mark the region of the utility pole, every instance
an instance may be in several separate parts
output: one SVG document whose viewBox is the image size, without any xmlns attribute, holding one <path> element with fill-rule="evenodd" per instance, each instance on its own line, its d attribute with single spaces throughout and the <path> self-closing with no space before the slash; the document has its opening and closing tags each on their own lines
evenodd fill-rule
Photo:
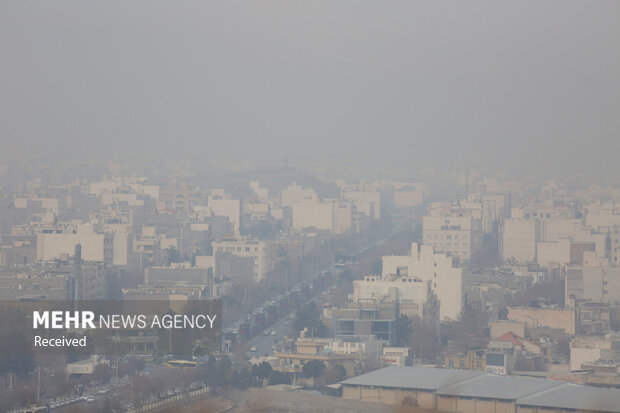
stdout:
<svg viewBox="0 0 620 413">
<path fill-rule="evenodd" d="M 37 366 L 37 407 L 40 403 L 40 366 Z"/>
</svg>

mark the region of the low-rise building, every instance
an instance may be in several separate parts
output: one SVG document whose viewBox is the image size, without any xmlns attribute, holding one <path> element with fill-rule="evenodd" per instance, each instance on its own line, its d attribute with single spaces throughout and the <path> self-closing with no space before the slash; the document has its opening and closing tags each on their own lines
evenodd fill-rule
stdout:
<svg viewBox="0 0 620 413">
<path fill-rule="evenodd" d="M 508 307 L 508 319 L 525 323 L 528 328 L 548 327 L 554 329 L 563 329 L 568 334 L 573 336 L 576 332 L 576 324 L 575 309 L 545 308 L 526 308 Z"/>
<path fill-rule="evenodd" d="M 383 355 L 381 356 L 381 360 L 385 365 L 398 366 L 402 367 L 406 365 L 408 361 L 410 352 L 408 347 L 384 347 L 383 350 Z"/>
<path fill-rule="evenodd" d="M 571 371 L 582 370 L 585 363 L 604 362 L 611 363 L 620 362 L 620 335 L 616 333 L 610 333 L 602 336 L 577 336 L 571 341 L 570 348 L 570 367 Z"/>
<path fill-rule="evenodd" d="M 252 271 L 256 278 L 260 279 L 264 278 L 273 271 L 272 249 L 269 241 L 260 240 L 245 238 L 241 238 L 236 240 L 228 240 L 212 243 L 213 251 L 215 258 L 215 268 L 218 269 L 218 260 L 224 260 L 227 254 L 242 258 L 247 258 L 252 260 Z"/>
<path fill-rule="evenodd" d="M 275 357 L 279 360 L 278 365 L 278 370 L 291 373 L 301 373 L 304 365 L 308 362 L 314 360 L 321 361 L 328 368 L 338 365 L 342 365 L 345 369 L 348 377 L 354 376 L 355 370 L 355 366 L 357 359 L 357 355 L 353 354 L 348 354 L 326 351 L 326 347 L 329 343 L 330 339 L 304 338 L 300 338 L 295 342 L 296 352 L 276 352 Z"/>
<path fill-rule="evenodd" d="M 376 337 L 389 345 L 395 345 L 398 341 L 398 336 L 397 321 L 399 317 L 399 305 L 397 302 L 379 303 L 373 301 L 353 303 L 348 307 L 335 309 L 331 310 L 334 332 L 336 336 L 350 336 L 375 335 Z"/>
<path fill-rule="evenodd" d="M 601 412 L 616 413 L 620 412 L 620 390 L 597 388 L 541 378 L 510 376 L 501 376 L 482 372 L 439 368 L 415 367 L 388 367 L 342 381 L 342 398 L 380 402 L 393 405 L 405 404 L 436 411 L 470 413 L 486 413 L 490 412 L 513 413 L 534 413 L 538 412 L 571 413 Z"/>
<path fill-rule="evenodd" d="M 444 363 L 445 367 L 461 369 L 462 370 L 480 370 L 484 371 L 486 366 L 485 361 L 485 350 L 469 350 L 464 354 L 446 357 Z"/>
<path fill-rule="evenodd" d="M 383 347 L 382 341 L 378 339 L 373 335 L 366 335 L 362 336 L 339 336 L 329 341 L 324 347 L 324 351 L 353 355 L 357 356 L 359 360 L 368 359 L 372 359 L 377 360 L 382 351 Z"/>
</svg>

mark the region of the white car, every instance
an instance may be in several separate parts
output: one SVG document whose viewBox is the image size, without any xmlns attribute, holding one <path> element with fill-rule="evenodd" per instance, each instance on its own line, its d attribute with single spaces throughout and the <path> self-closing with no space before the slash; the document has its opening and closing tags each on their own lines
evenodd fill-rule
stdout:
<svg viewBox="0 0 620 413">
<path fill-rule="evenodd" d="M 251 345 L 251 350 L 252 352 L 256 352 L 257 350 L 257 348 L 254 344 L 252 347 Z"/>
</svg>

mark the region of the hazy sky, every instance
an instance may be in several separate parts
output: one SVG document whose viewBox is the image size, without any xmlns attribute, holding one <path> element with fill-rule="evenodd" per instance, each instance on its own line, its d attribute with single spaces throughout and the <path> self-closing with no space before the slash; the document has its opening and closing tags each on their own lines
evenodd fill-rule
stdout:
<svg viewBox="0 0 620 413">
<path fill-rule="evenodd" d="M 399 164 L 524 169 L 533 168 L 619 173 L 620 135 L 620 1 L 381 1 L 132 1 L 0 1 L 0 161 L 29 158 L 97 156 L 146 159 L 154 157 L 212 161 L 237 160 L 278 164 L 286 153 L 291 163 L 322 162 L 379 165 Z"/>
</svg>

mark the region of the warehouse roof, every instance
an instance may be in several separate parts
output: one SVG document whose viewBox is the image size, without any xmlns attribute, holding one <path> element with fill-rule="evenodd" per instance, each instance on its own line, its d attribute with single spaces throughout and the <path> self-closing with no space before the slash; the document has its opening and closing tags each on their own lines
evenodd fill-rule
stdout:
<svg viewBox="0 0 620 413">
<path fill-rule="evenodd" d="M 620 390 L 593 387 L 534 377 L 502 376 L 473 371 L 441 368 L 417 367 L 388 367 L 340 382 L 344 385 L 383 387 L 434 391 L 437 395 L 488 399 L 515 400 L 517 405 L 594 411 L 616 413 L 620 413 Z"/>
<path fill-rule="evenodd" d="M 516 400 L 521 397 L 528 396 L 541 391 L 561 385 L 562 382 L 552 380 L 528 377 L 500 376 L 489 374 L 483 374 L 468 380 L 462 381 L 453 385 L 445 386 L 438 390 L 437 394 L 443 395 L 468 397 L 489 398 L 509 400 Z"/>
<path fill-rule="evenodd" d="M 484 374 L 484 372 L 426 367 L 387 367 L 340 382 L 344 385 L 351 385 L 372 386 L 426 390 L 433 390 Z"/>
<path fill-rule="evenodd" d="M 527 397 L 522 398 L 517 401 L 518 405 L 560 408 L 596 411 L 620 413 L 620 390 L 616 389 L 611 389 L 599 388 L 569 383 L 565 383 L 560 386 L 554 387 Z"/>
</svg>

